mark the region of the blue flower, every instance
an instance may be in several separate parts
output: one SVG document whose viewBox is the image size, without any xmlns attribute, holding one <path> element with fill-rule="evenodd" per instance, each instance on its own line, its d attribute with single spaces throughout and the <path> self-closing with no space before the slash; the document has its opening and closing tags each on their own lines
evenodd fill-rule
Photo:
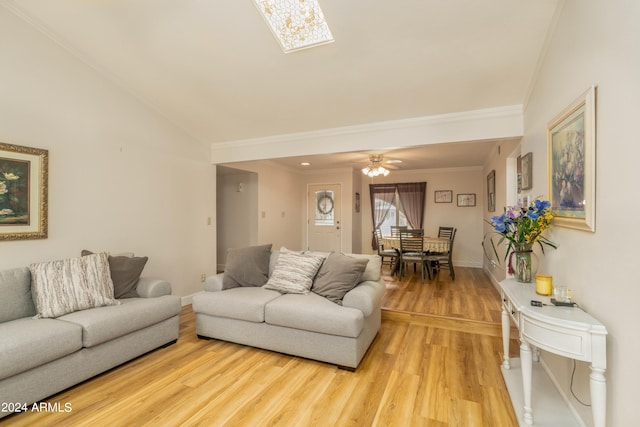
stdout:
<svg viewBox="0 0 640 427">
<path fill-rule="evenodd" d="M 538 211 L 531 209 L 527 212 L 527 217 L 534 221 L 538 219 L 539 215 L 540 215 Z"/>
<path fill-rule="evenodd" d="M 534 202 L 535 209 L 538 211 L 542 211 L 542 210 L 550 208 L 550 202 L 546 200 L 542 200 L 536 199 Z"/>
</svg>

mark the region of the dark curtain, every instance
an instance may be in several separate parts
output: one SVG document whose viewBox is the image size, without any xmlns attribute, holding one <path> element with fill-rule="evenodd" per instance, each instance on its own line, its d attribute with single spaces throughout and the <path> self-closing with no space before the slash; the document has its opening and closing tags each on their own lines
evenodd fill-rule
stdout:
<svg viewBox="0 0 640 427">
<path fill-rule="evenodd" d="M 377 243 L 375 237 L 375 231 L 385 220 L 389 213 L 390 208 L 394 201 L 396 189 L 396 184 L 370 184 L 370 193 L 373 229 L 372 234 L 372 248 L 377 251 Z M 386 203 L 386 209 L 376 209 L 376 200 L 380 200 Z"/>
<path fill-rule="evenodd" d="M 423 229 L 426 192 L 426 182 L 419 182 L 417 183 L 402 183 L 396 184 L 399 197 L 403 211 L 412 229 Z"/>
</svg>

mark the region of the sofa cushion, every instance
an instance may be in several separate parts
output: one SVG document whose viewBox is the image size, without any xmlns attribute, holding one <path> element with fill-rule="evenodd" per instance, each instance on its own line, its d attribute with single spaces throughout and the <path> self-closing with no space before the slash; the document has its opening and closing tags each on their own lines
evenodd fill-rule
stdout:
<svg viewBox="0 0 640 427">
<path fill-rule="evenodd" d="M 342 305 L 342 300 L 345 294 L 356 286 L 359 282 L 361 276 L 369 261 L 368 259 L 351 257 L 338 253 L 330 253 L 320 268 L 312 286 L 312 291 L 324 297 L 337 304 Z"/>
<path fill-rule="evenodd" d="M 290 251 L 282 248 L 271 276 L 264 286 L 265 289 L 269 289 L 276 290 L 282 293 L 293 293 L 304 294 L 309 293 L 315 276 L 324 260 L 323 256 Z"/>
<path fill-rule="evenodd" d="M 380 256 L 376 254 L 358 254 L 348 253 L 344 255 L 346 255 L 354 258 L 361 259 L 368 259 L 369 261 L 364 272 L 363 273 L 360 278 L 360 282 L 369 281 L 376 281 L 380 280 L 381 274 L 382 261 Z"/>
<path fill-rule="evenodd" d="M 247 286 L 262 286 L 268 281 L 269 267 L 269 262 L 272 244 L 266 245 L 229 249 L 227 253 L 227 257 L 223 279 L 223 289 L 228 289 Z"/>
<path fill-rule="evenodd" d="M 215 316 L 248 321 L 253 322 L 264 322 L 264 315 L 265 305 L 269 302 L 282 296 L 279 292 L 258 287 L 241 287 L 215 292 L 206 292 L 198 294 L 193 297 L 193 302 L 192 306 L 194 312 Z"/>
<path fill-rule="evenodd" d="M 158 323 L 179 314 L 181 310 L 180 298 L 176 296 L 167 295 L 156 298 L 124 298 L 119 306 L 101 307 L 75 312 L 59 317 L 58 320 L 78 325 L 82 328 L 82 346 L 91 347 Z"/>
<path fill-rule="evenodd" d="M 315 293 L 307 294 L 287 294 L 268 303 L 265 308 L 265 321 L 269 324 L 321 333 L 355 338 L 359 336 L 364 326 L 364 320 L 363 313 L 357 309 L 340 306 Z"/>
<path fill-rule="evenodd" d="M 110 275 L 107 253 L 100 253 L 81 257 L 31 264 L 32 288 L 36 309 L 39 317 L 56 317 L 79 310 L 110 305 L 116 305 L 120 303 L 113 298 L 113 285 Z"/>
<path fill-rule="evenodd" d="M 33 317 L 36 313 L 31 292 L 31 275 L 28 267 L 24 267 L 8 270 L 0 271 L 0 323 L 25 317 Z"/>
<path fill-rule="evenodd" d="M 137 285 L 143 270 L 148 260 L 148 257 L 120 256 L 109 255 L 108 258 L 110 273 L 114 288 L 114 298 L 118 299 L 125 298 L 138 297 L 137 289 Z M 91 255 L 93 252 L 86 250 L 82 250 L 81 255 L 84 256 Z"/>
<path fill-rule="evenodd" d="M 82 348 L 82 330 L 79 326 L 53 319 L 43 319 L 24 318 L 0 324 L 0 380 L 9 377 L 60 358 L 79 350 Z"/>
</svg>

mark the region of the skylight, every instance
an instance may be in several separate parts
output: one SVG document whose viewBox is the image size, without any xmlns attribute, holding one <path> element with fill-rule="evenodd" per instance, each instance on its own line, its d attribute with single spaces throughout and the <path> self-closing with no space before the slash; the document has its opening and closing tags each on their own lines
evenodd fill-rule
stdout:
<svg viewBox="0 0 640 427">
<path fill-rule="evenodd" d="M 333 42 L 333 38 L 317 0 L 253 0 L 269 25 L 272 32 L 280 44 L 285 53 Z"/>
</svg>

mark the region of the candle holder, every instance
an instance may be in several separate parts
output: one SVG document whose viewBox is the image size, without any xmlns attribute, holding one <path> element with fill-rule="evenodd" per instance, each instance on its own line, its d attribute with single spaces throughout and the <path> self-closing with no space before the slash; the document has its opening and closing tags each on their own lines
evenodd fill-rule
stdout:
<svg viewBox="0 0 640 427">
<path fill-rule="evenodd" d="M 536 294 L 544 296 L 551 296 L 553 288 L 552 283 L 552 276 L 550 275 L 536 274 L 535 277 L 536 290 Z"/>
</svg>

